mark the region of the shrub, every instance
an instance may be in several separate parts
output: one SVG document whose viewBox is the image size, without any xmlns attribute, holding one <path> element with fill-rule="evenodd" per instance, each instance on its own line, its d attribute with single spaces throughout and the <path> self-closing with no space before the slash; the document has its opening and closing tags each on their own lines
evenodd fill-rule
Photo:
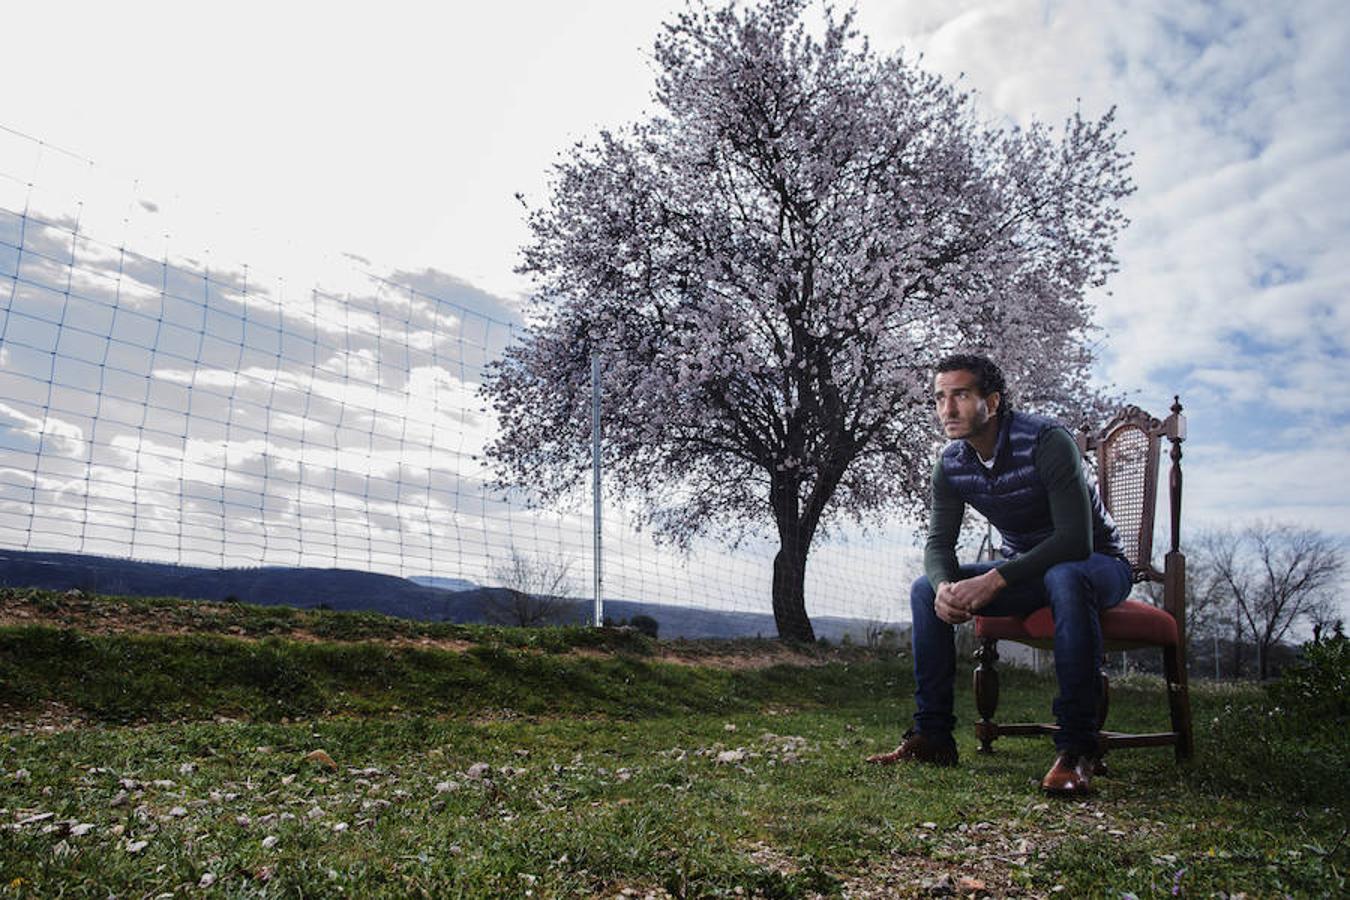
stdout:
<svg viewBox="0 0 1350 900">
<path fill-rule="evenodd" d="M 1345 725 L 1350 717 L 1350 640 L 1343 636 L 1332 636 L 1305 645 L 1301 659 L 1283 673 L 1280 679 L 1270 685 L 1268 690 L 1273 700 L 1291 714 L 1326 720 L 1332 725 Z"/>
<path fill-rule="evenodd" d="M 1350 807 L 1350 784 L 1342 775 L 1350 765 L 1350 743 L 1344 739 L 1346 725 L 1350 723 L 1350 644 L 1343 637 L 1312 642 L 1304 647 L 1301 660 L 1250 699 L 1226 704 L 1221 713 L 1199 729 L 1203 751 L 1214 759 L 1200 761 L 1193 771 L 1200 784 L 1234 793 L 1274 794 L 1294 803 Z"/>
<path fill-rule="evenodd" d="M 629 624 L 643 634 L 653 639 L 658 638 L 659 625 L 658 621 L 653 617 L 643 614 L 639 614 L 632 617 Z"/>
</svg>

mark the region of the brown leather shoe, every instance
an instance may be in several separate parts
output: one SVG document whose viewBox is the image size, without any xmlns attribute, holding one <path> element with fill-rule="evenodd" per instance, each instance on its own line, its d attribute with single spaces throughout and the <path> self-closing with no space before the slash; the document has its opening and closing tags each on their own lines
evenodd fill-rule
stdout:
<svg viewBox="0 0 1350 900">
<path fill-rule="evenodd" d="M 1082 796 L 1091 793 L 1091 778 L 1095 765 L 1095 759 L 1092 755 L 1080 754 L 1060 753 L 1056 758 L 1053 765 L 1042 781 L 1041 788 L 1046 793 L 1061 796 Z"/>
<path fill-rule="evenodd" d="M 901 762 L 919 762 L 946 767 L 955 766 L 958 761 L 958 752 L 954 741 L 949 736 L 945 741 L 939 738 L 930 737 L 911 729 L 906 732 L 900 745 L 893 751 L 868 757 L 866 762 L 883 765 L 889 765 Z"/>
</svg>

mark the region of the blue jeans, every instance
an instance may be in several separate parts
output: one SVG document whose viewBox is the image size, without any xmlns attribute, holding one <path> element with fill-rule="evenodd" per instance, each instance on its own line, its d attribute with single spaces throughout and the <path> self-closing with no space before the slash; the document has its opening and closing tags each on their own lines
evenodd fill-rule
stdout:
<svg viewBox="0 0 1350 900">
<path fill-rule="evenodd" d="M 1132 581 L 1129 563 L 1115 557 L 1093 552 L 1087 559 L 1053 565 L 1042 575 L 1004 588 L 979 614 L 989 616 L 1024 616 L 1042 607 L 1051 606 L 1054 623 L 1054 659 L 1059 691 L 1052 707 L 1060 730 L 1053 736 L 1058 750 L 1065 752 L 1085 752 L 1095 748 L 1100 684 L 1098 675 L 1103 655 L 1099 612 L 1121 603 L 1129 594 Z M 935 590 L 925 575 L 914 582 L 911 592 L 912 634 L 916 688 L 915 728 L 921 733 L 943 737 L 950 735 L 954 726 L 953 701 L 955 658 L 953 627 L 939 619 L 934 608 Z M 998 563 L 980 563 L 960 568 L 961 580 L 980 574 Z"/>
</svg>

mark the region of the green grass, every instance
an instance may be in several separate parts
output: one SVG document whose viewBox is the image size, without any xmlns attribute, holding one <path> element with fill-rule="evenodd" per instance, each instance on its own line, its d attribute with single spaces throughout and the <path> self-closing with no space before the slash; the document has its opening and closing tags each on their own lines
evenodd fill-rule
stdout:
<svg viewBox="0 0 1350 900">
<path fill-rule="evenodd" d="M 540 652 L 521 639 L 479 642 L 463 654 L 376 642 L 301 642 L 278 637 L 96 635 L 40 626 L 0 629 L 0 702 L 10 707 L 0 739 L 0 896 L 152 896 L 196 892 L 205 875 L 222 896 L 615 896 L 625 889 L 662 896 L 921 896 L 943 877 L 977 879 L 994 895 L 1096 896 L 1344 896 L 1347 796 L 1343 785 L 1272 779 L 1265 767 L 1295 750 L 1277 743 L 1258 756 L 1226 746 L 1235 737 L 1260 743 L 1260 718 L 1277 704 L 1257 688 L 1194 689 L 1199 749 L 1193 764 L 1178 767 L 1168 750 L 1120 751 L 1094 799 L 1051 802 L 1035 789 L 1052 753 L 1042 740 L 1004 739 L 992 757 L 975 754 L 969 691 L 958 691 L 960 767 L 869 767 L 862 757 L 895 744 L 913 685 L 903 657 L 738 671 L 661 663 L 646 648 L 602 656 Z M 1112 725 L 1156 729 L 1166 720 L 1160 684 L 1135 678 L 1113 688 Z M 1007 719 L 1046 714 L 1052 682 L 1010 669 L 1003 680 Z M 1327 745 L 1331 765 L 1348 763 L 1344 746 Z M 336 771 L 306 757 L 320 748 L 336 762 Z"/>
<path fill-rule="evenodd" d="M 862 685 L 874 686 L 895 674 L 882 663 L 835 664 L 815 669 L 784 666 L 740 671 L 664 663 L 629 654 L 598 656 L 544 654 L 497 644 L 476 644 L 461 653 L 368 642 L 329 643 L 297 642 L 275 637 L 247 640 L 209 635 L 92 635 L 69 629 L 28 626 L 0 629 L 0 704 L 22 710 L 58 702 L 100 722 L 123 723 L 229 715 L 272 721 L 312 715 L 403 713 L 429 715 L 490 714 L 501 709 L 527 715 L 606 715 L 634 717 L 686 712 L 750 709 L 761 703 L 846 702 Z"/>
</svg>

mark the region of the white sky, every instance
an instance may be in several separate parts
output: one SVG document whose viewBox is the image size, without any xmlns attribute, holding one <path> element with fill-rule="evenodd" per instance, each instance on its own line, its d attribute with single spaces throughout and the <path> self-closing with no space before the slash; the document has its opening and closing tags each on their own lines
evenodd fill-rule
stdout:
<svg viewBox="0 0 1350 900">
<path fill-rule="evenodd" d="M 661 21 L 684 4 L 667 0 L 501 0 L 495 3 L 107 3 L 46 1 L 13 5 L 4 12 L 6 89 L 0 103 L 0 123 L 96 162 L 101 179 L 138 180 L 140 192 L 171 208 L 175 247 L 280 273 L 304 254 L 358 253 L 379 269 L 459 278 L 513 306 L 526 286 L 511 271 L 526 233 L 516 192 L 543 203 L 550 162 L 573 142 L 641 116 L 653 84 L 648 49 Z M 1192 438 L 1187 445 L 1187 522 L 1219 524 L 1270 516 L 1350 536 L 1350 483 L 1339 475 L 1350 458 L 1350 370 L 1346 351 L 1350 325 L 1350 20 L 1341 1 L 1189 0 L 860 0 L 858 22 L 876 49 L 924 52 L 926 64 L 976 90 L 992 119 L 1061 121 L 1078 104 L 1091 117 L 1117 104 L 1140 188 L 1127 209 L 1134 223 L 1120 246 L 1122 270 L 1096 298 L 1105 332 L 1099 372 L 1156 414 L 1179 392 L 1187 405 Z"/>
<path fill-rule="evenodd" d="M 210 6 L 175 3 L 28 3 L 7 13 L 7 63 L 23 75 L 0 106 L 0 122 L 95 161 L 101 169 L 139 179 L 154 194 L 181 198 L 219 253 L 223 246 L 258 266 L 257 254 L 288 247 L 357 253 L 391 269 L 436 267 L 494 292 L 509 294 L 525 287 L 511 271 L 526 231 L 515 191 L 539 198 L 555 154 L 607 124 L 627 121 L 642 111 L 652 85 L 644 54 L 669 4 L 612 2 L 504 2 L 496 3 L 361 3 L 235 3 Z"/>
</svg>

